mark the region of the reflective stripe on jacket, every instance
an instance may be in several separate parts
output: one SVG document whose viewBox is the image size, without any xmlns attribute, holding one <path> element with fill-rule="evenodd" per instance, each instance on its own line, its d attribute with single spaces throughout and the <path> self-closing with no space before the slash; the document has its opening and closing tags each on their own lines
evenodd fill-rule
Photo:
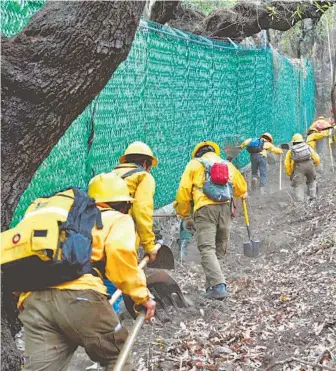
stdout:
<svg viewBox="0 0 336 371">
<path fill-rule="evenodd" d="M 288 150 L 286 155 L 284 163 L 285 167 L 286 174 L 289 176 L 291 176 L 294 170 L 295 163 L 294 162 L 292 158 L 292 151 L 290 150 Z M 318 154 L 311 148 L 310 148 L 312 156 L 312 160 L 313 160 L 315 166 L 318 166 L 320 162 L 320 158 Z"/>
<path fill-rule="evenodd" d="M 154 193 L 155 195 L 155 181 L 152 175 L 144 170 L 140 172 L 137 172 L 125 178 L 127 184 L 131 195 L 136 200 L 132 206 L 130 213 L 135 223 L 136 229 L 140 242 L 146 253 L 154 252 L 155 248 L 155 235 L 153 231 Z M 134 164 L 124 163 L 126 164 L 121 164 L 112 171 L 121 176 L 133 169 L 138 167 Z"/>
<path fill-rule="evenodd" d="M 131 217 L 111 209 L 102 212 L 103 229 L 93 228 L 92 233 L 93 240 L 91 262 L 106 261 L 105 266 L 105 273 L 107 278 L 118 288 L 126 294 L 130 295 L 135 302 L 139 304 L 149 299 L 149 292 L 146 286 L 146 278 L 144 272 L 138 266 L 138 259 L 135 247 L 135 241 L 136 237 L 134 223 Z M 106 295 L 106 288 L 101 278 L 88 273 L 75 280 L 54 286 L 52 288 L 71 290 L 83 290 L 90 289 Z M 18 308 L 22 308 L 22 303 L 30 294 L 30 292 L 20 294 Z M 101 206 L 100 209 L 105 209 Z"/>
<path fill-rule="evenodd" d="M 194 202 L 194 213 L 200 208 L 206 205 L 213 204 L 221 204 L 224 202 L 216 202 L 209 199 L 202 191 L 203 186 L 205 179 L 205 167 L 196 159 L 192 159 L 187 165 L 181 179 L 174 204 L 174 207 L 177 213 L 183 218 L 189 216 L 191 212 L 191 202 Z M 247 185 L 245 180 L 241 173 L 229 161 L 228 163 L 230 174 L 230 181 L 233 183 L 234 197 L 242 197 L 247 191 Z M 213 152 L 208 152 L 201 157 L 212 163 L 222 161 L 222 159 Z"/>
</svg>

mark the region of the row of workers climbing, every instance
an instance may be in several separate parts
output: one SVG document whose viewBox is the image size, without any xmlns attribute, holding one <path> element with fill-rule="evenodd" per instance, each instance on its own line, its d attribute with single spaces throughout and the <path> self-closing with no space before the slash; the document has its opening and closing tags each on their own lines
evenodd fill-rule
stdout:
<svg viewBox="0 0 336 371">
<path fill-rule="evenodd" d="M 155 244 L 155 236 L 153 232 L 153 220 L 155 181 L 149 171 L 159 163 L 150 148 L 143 142 L 133 142 L 126 150 L 117 167 L 110 172 L 97 175 L 89 183 L 88 194 L 95 202 L 101 216 L 90 230 L 68 230 L 65 240 L 58 226 L 63 224 L 65 229 L 77 218 L 79 223 L 92 221 L 92 215 L 76 218 L 70 213 L 81 209 L 70 206 L 77 194 L 71 190 L 61 192 L 50 198 L 38 198 L 27 210 L 23 220 L 14 228 L 2 233 L 2 271 L 6 271 L 4 263 L 9 262 L 7 272 L 14 267 L 12 259 L 21 263 L 25 254 L 42 247 L 37 267 L 41 267 L 45 260 L 49 268 L 41 270 L 48 280 L 53 278 L 51 273 L 57 271 L 60 266 L 59 253 L 67 254 L 69 258 L 79 258 L 84 251 L 91 255 L 89 267 L 72 278 L 59 277 L 58 283 L 41 286 L 39 281 L 33 282 L 38 285 L 30 289 L 12 289 L 20 292 L 18 306 L 21 312 L 20 317 L 24 327 L 27 362 L 24 369 L 31 370 L 41 369 L 66 370 L 77 346 L 83 346 L 90 358 L 112 370 L 127 336 L 127 330 L 123 327 L 108 301 L 108 293 L 103 281 L 104 277 L 133 299 L 134 303 L 143 305 L 146 309 L 146 319 L 153 318 L 157 304 L 151 298 L 144 273 L 137 265 L 137 247 L 141 244 L 151 260 L 155 260 L 159 246 Z M 206 280 L 205 296 L 212 299 L 222 299 L 228 294 L 226 282 L 218 259 L 226 254 L 234 211 L 234 198 L 248 198 L 246 180 L 232 163 L 221 158 L 219 146 L 210 140 L 197 144 L 182 175 L 174 206 L 185 229 L 196 232 L 197 243 Z M 280 152 L 272 145 L 272 137 L 267 133 L 262 136 L 264 147 L 261 152 L 267 149 Z M 25 270 L 18 276 L 14 269 L 12 280 L 19 279 L 23 285 L 37 273 L 25 275 Z M 75 264 L 87 267 L 87 254 Z M 129 358 L 123 370 L 132 370 Z M 84 249 L 91 234 L 93 243 Z M 81 243 L 81 252 L 74 247 Z M 62 250 L 58 247 L 61 240 L 63 245 Z M 50 252 L 54 260 L 50 260 Z M 55 252 L 50 250 L 53 245 Z"/>
<path fill-rule="evenodd" d="M 320 166 L 320 157 L 316 149 L 321 152 L 328 147 L 332 169 L 336 160 L 336 127 L 333 121 L 320 116 L 311 126 L 307 132 L 306 141 L 302 134 L 297 133 L 293 135 L 290 149 L 287 151 L 284 162 L 286 173 L 290 178 L 295 194 L 296 201 L 304 201 L 305 185 L 307 185 L 309 197 L 313 200 L 316 196 L 316 190 L 317 188 L 315 167 Z M 273 145 L 273 136 L 269 133 L 264 133 L 258 138 L 250 138 L 244 141 L 237 149 L 241 149 L 246 148 L 250 154 L 251 168 L 252 170 L 251 189 L 255 191 L 259 182 L 259 189 L 261 194 L 265 193 L 264 188 L 267 177 L 267 161 L 268 151 L 278 155 L 283 155 L 283 149 Z M 281 146 L 287 149 L 288 145 L 285 144 Z"/>
<path fill-rule="evenodd" d="M 25 370 L 66 370 L 76 348 L 81 345 L 93 361 L 98 362 L 108 370 L 112 370 L 128 334 L 108 301 L 108 292 L 103 279 L 109 280 L 124 293 L 130 296 L 134 303 L 145 307 L 147 321 L 155 315 L 156 304 L 147 288 L 145 275 L 137 263 L 137 249 L 140 243 L 151 260 L 155 260 L 160 245 L 155 243 L 155 236 L 153 232 L 153 219 L 155 180 L 149 171 L 159 163 L 150 148 L 143 142 L 133 142 L 126 150 L 117 167 L 110 172 L 97 175 L 89 183 L 88 192 L 89 208 L 83 208 L 85 196 L 82 191 L 66 190 L 48 198 L 39 198 L 29 206 L 22 221 L 14 228 L 2 233 L 2 268 L 8 281 L 13 284 L 12 290 L 19 294 L 18 307 L 21 313 L 19 317 L 24 326 L 26 354 Z M 241 173 L 229 162 L 221 159 L 219 146 L 215 142 L 205 141 L 196 146 L 182 176 L 175 203 L 176 212 L 182 218 L 184 227 L 191 231 L 196 230 L 197 244 L 202 257 L 202 264 L 206 278 L 206 293 L 207 298 L 222 299 L 227 295 L 227 287 L 217 256 L 226 254 L 231 226 L 233 197 L 247 199 L 247 185 Z M 62 277 L 55 276 L 66 259 L 71 262 L 62 273 Z M 100 211 L 94 215 L 90 203 L 92 198 Z M 127 359 L 123 370 L 132 370 L 131 360 Z M 28 262 L 17 276 L 18 268 L 24 260 Z M 58 231 L 60 225 L 64 225 L 65 235 Z M 84 198 L 75 206 L 79 194 Z M 92 244 L 86 244 L 92 234 Z M 90 253 L 90 266 L 86 264 Z M 36 255 L 38 248 L 42 249 L 38 254 L 39 260 Z M 58 261 L 60 250 L 63 258 Z M 70 271 L 72 266 L 76 268 L 75 272 Z M 57 247 L 62 240 L 62 248 Z M 80 243 L 81 249 L 76 248 Z"/>
</svg>

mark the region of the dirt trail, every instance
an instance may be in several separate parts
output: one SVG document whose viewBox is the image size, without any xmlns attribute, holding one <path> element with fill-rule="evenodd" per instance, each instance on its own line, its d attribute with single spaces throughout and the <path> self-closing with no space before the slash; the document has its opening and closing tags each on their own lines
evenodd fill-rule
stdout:
<svg viewBox="0 0 336 371">
<path fill-rule="evenodd" d="M 154 331 L 148 325 L 138 340 L 134 356 L 137 370 L 240 370 L 265 369 L 278 360 L 294 357 L 313 363 L 319 356 L 336 367 L 335 349 L 320 356 L 325 349 L 336 346 L 336 253 L 334 253 L 336 236 L 336 199 L 335 195 L 336 177 L 332 174 L 320 183 L 320 198 L 316 201 L 308 201 L 296 208 L 293 203 L 293 194 L 287 177 L 283 177 L 283 190 L 278 192 L 278 163 L 269 170 L 269 180 L 266 196 L 251 195 L 249 202 L 250 217 L 253 234 L 262 240 L 261 254 L 257 259 L 245 258 L 242 245 L 247 238 L 241 207 L 233 224 L 229 251 L 222 267 L 229 285 L 230 295 L 224 302 L 205 300 L 202 295 L 204 291 L 204 276 L 199 263 L 199 255 L 194 241 L 190 246 L 186 265 L 173 274 L 188 297 L 193 300 L 194 306 L 171 316 L 172 321 L 165 324 L 158 323 Z M 293 369 L 299 364 L 294 362 L 286 369 Z M 303 368 L 295 368 L 305 370 L 310 368 L 302 363 Z M 280 370 L 287 365 L 272 368 Z"/>
<path fill-rule="evenodd" d="M 170 274 L 178 281 L 187 297 L 193 301 L 193 306 L 178 313 L 172 312 L 170 320 L 165 323 L 157 322 L 154 328 L 148 325 L 142 329 L 133 352 L 135 370 L 266 370 L 274 362 L 291 357 L 295 357 L 312 364 L 316 361 L 328 363 L 329 367 L 336 367 L 336 337 L 336 254 L 335 250 L 336 230 L 335 194 L 336 175 L 329 175 L 320 185 L 320 198 L 316 201 L 308 201 L 298 207 L 293 206 L 293 195 L 287 177 L 283 176 L 283 190 L 278 192 L 278 163 L 269 169 L 267 191 L 266 196 L 252 195 L 248 202 L 253 235 L 262 240 L 261 255 L 255 259 L 246 258 L 243 254 L 243 242 L 248 239 L 240 206 L 232 228 L 230 248 L 222 265 L 229 287 L 229 296 L 224 302 L 204 299 L 204 277 L 200 263 L 200 257 L 194 241 L 190 245 L 186 263 Z M 83 351 L 79 349 L 73 359 L 70 371 L 85 370 L 91 363 Z M 170 219 L 166 223 L 163 233 L 168 243 L 178 238 L 178 223 Z M 275 366 L 272 370 L 306 370 L 313 369 L 302 363 L 298 369 L 299 362 Z M 133 321 L 126 315 L 124 322 L 130 329 Z M 176 251 L 176 242 L 172 248 Z"/>
</svg>

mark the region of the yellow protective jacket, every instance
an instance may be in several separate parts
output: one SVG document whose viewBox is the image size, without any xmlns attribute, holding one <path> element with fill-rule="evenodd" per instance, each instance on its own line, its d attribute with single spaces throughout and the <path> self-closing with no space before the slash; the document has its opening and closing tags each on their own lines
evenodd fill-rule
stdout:
<svg viewBox="0 0 336 371">
<path fill-rule="evenodd" d="M 294 170 L 295 166 L 295 164 L 293 160 L 292 159 L 292 151 L 290 150 L 288 150 L 286 154 L 285 160 L 284 162 L 286 174 L 289 176 L 291 176 Z M 313 161 L 315 166 L 318 166 L 320 162 L 320 159 L 318 154 L 311 148 L 310 149 L 312 156 Z"/>
<path fill-rule="evenodd" d="M 323 130 L 325 131 L 318 132 L 314 132 L 309 135 L 308 136 L 306 140 L 307 145 L 308 145 L 313 149 L 315 150 L 317 141 L 322 139 L 328 136 L 329 134 L 328 130 Z"/>
<path fill-rule="evenodd" d="M 263 150 L 259 153 L 263 156 L 267 158 L 267 152 L 268 150 L 275 154 L 277 154 L 279 155 L 283 153 L 282 149 L 275 146 L 271 143 L 267 141 L 264 141 L 264 143 Z M 250 139 L 246 139 L 240 146 L 242 149 L 248 146 L 249 144 L 252 140 L 252 138 L 248 138 Z"/>
<path fill-rule="evenodd" d="M 105 261 L 105 273 L 107 278 L 118 288 L 126 294 L 131 296 L 135 303 L 139 304 L 149 299 L 149 292 L 146 286 L 146 278 L 143 270 L 138 267 L 137 254 L 135 247 L 135 243 L 136 237 L 134 223 L 130 215 L 126 215 L 111 209 L 106 209 L 100 206 L 100 210 L 104 210 L 102 214 L 103 229 L 93 228 L 92 233 L 93 240 L 91 262 Z M 90 289 L 106 295 L 107 291 L 102 279 L 91 274 L 86 274 L 75 280 L 54 286 L 52 288 L 71 290 L 83 290 Z M 18 308 L 21 309 L 25 299 L 30 295 L 30 291 L 26 293 L 21 293 L 18 304 Z"/>
<path fill-rule="evenodd" d="M 213 204 L 221 204 L 225 202 L 216 202 L 209 199 L 202 191 L 203 186 L 205 179 L 205 170 L 203 165 L 196 159 L 192 159 L 187 165 L 181 179 L 174 204 L 174 207 L 177 213 L 183 218 L 189 216 L 191 212 L 191 202 L 194 202 L 194 213 L 200 208 L 206 205 Z M 243 196 L 247 191 L 247 185 L 245 180 L 241 173 L 229 161 L 228 163 L 230 174 L 230 181 L 232 182 L 234 191 L 234 196 L 238 198 Z M 209 163 L 223 161 L 219 156 L 212 152 L 208 152 L 201 157 L 210 162 Z"/>
<path fill-rule="evenodd" d="M 155 235 L 153 232 L 153 219 L 154 205 L 155 181 L 152 175 L 146 171 L 143 171 L 132 174 L 124 179 L 128 186 L 131 196 L 136 200 L 132 206 L 130 213 L 135 223 L 136 229 L 138 235 L 137 246 L 139 241 L 147 254 L 155 251 Z M 138 167 L 136 165 L 128 163 L 118 165 L 113 171 L 118 175 L 121 176 L 133 169 Z"/>
</svg>

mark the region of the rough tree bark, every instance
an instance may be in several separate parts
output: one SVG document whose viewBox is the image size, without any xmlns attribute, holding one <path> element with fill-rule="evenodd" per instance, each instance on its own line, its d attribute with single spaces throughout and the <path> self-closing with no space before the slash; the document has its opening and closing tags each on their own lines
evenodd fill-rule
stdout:
<svg viewBox="0 0 336 371">
<path fill-rule="evenodd" d="M 30 182 L 40 163 L 44 160 L 74 119 L 78 116 L 106 84 L 117 67 L 128 55 L 145 3 L 137 1 L 71 2 L 55 2 L 45 4 L 21 33 L 12 38 L 2 38 L 2 126 L 1 131 L 2 179 L 1 188 L 2 194 L 1 223 L 2 230 L 8 227 L 19 198 Z M 2 299 L 2 329 L 1 333 L 2 347 L 1 352 L 2 370 L 20 371 L 20 361 L 12 337 L 17 329 L 14 314 L 13 300 L 4 287 Z"/>
<path fill-rule="evenodd" d="M 179 28 L 213 38 L 223 38 L 228 37 L 237 41 L 241 41 L 245 38 L 258 33 L 262 30 L 273 29 L 283 31 L 290 29 L 296 23 L 306 18 L 319 19 L 327 8 L 320 9 L 318 6 L 329 6 L 326 1 L 304 1 L 300 2 L 294 1 L 271 1 L 259 3 L 248 1 L 240 2 L 231 8 L 221 8 L 214 11 L 208 16 L 197 14 L 193 11 L 189 9 L 185 9 L 179 4 L 172 7 L 172 1 L 166 1 L 162 2 L 157 6 L 160 10 L 159 17 L 156 12 L 151 12 L 151 19 L 163 24 L 167 22 L 171 26 Z M 336 4 L 336 0 L 329 1 L 331 7 Z M 185 23 L 180 22 L 181 17 L 190 21 Z M 170 20 L 166 19 L 170 16 Z M 155 3 L 152 8 L 154 9 Z"/>
<path fill-rule="evenodd" d="M 127 57 L 145 2 L 98 2 L 94 3 L 88 2 L 51 2 L 44 6 L 20 34 L 12 38 L 3 38 L 2 43 L 2 201 L 2 227 L 7 227 L 19 198 L 27 186 L 40 163 L 48 154 L 71 123 L 84 109 L 105 85 L 118 65 Z"/>
<path fill-rule="evenodd" d="M 150 12 L 150 16 L 151 20 L 156 22 L 159 23 L 164 24 L 174 17 L 174 13 L 179 3 L 179 1 L 156 1 L 151 8 Z"/>
</svg>

